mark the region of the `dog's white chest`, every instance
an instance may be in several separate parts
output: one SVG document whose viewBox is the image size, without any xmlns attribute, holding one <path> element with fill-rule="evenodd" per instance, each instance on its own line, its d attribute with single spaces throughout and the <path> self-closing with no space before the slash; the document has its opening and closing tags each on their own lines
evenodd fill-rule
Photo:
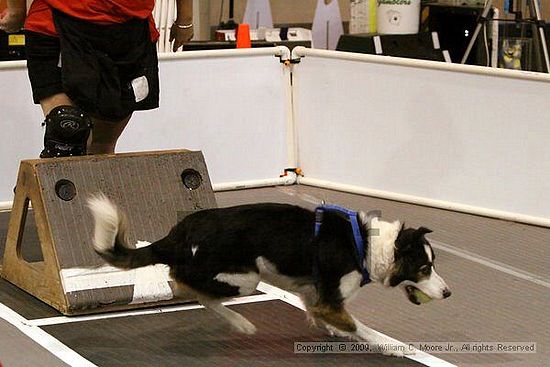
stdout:
<svg viewBox="0 0 550 367">
<path fill-rule="evenodd" d="M 354 297 L 357 293 L 360 288 L 362 278 L 362 274 L 357 271 L 353 271 L 343 276 L 340 280 L 340 284 L 339 289 L 341 294 L 344 299 L 348 300 Z"/>
</svg>

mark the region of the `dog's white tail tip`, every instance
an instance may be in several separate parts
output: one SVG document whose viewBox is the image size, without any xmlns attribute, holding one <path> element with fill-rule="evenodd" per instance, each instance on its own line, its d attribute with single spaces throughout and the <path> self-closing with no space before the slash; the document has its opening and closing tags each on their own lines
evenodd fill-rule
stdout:
<svg viewBox="0 0 550 367">
<path fill-rule="evenodd" d="M 102 193 L 98 193 L 89 197 L 87 202 L 95 221 L 95 225 L 93 245 L 97 252 L 105 252 L 113 249 L 116 237 L 119 230 L 119 224 L 120 220 L 117 208 L 106 195 Z"/>
</svg>

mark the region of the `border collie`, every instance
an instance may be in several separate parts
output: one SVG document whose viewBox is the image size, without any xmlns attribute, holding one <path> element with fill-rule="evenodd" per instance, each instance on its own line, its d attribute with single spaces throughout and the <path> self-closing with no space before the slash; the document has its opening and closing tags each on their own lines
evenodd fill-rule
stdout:
<svg viewBox="0 0 550 367">
<path fill-rule="evenodd" d="M 111 265 L 125 269 L 131 269 L 159 263 L 169 265 L 170 273 L 178 288 L 193 291 L 200 303 L 224 318 L 238 331 L 252 335 L 256 330 L 255 326 L 240 314 L 223 306 L 222 302 L 232 297 L 253 294 L 260 280 L 299 295 L 307 310 L 308 318 L 317 326 L 325 328 L 332 335 L 373 343 L 389 343 L 348 313 L 344 305 L 360 289 L 361 285 L 372 280 L 388 287 L 401 287 L 411 302 L 420 304 L 419 294 L 432 299 L 443 299 L 449 297 L 451 293 L 447 285 L 434 269 L 434 252 L 424 234 L 432 232 L 423 226 L 417 229 L 407 228 L 398 221 L 386 222 L 359 212 L 357 218 L 360 235 L 364 240 L 364 257 L 358 259 L 354 235 L 348 218 L 332 211 L 325 212 L 320 226 L 316 232 L 316 213 L 298 206 L 271 203 L 244 205 L 226 208 L 201 210 L 186 217 L 163 238 L 146 247 L 133 249 L 127 242 L 125 217 L 107 197 L 102 194 L 89 199 L 88 203 L 95 220 L 93 245 L 96 252 Z M 406 352 L 387 350 L 386 354 L 402 356 Z"/>
</svg>

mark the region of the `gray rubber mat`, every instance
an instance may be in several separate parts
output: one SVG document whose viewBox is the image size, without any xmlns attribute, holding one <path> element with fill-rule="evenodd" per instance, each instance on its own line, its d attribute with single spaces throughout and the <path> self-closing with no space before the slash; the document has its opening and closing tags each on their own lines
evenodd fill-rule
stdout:
<svg viewBox="0 0 550 367">
<path fill-rule="evenodd" d="M 349 307 L 358 318 L 372 328 L 402 341 L 520 341 L 537 343 L 537 354 L 440 354 L 435 356 L 461 366 L 545 366 L 550 358 L 550 330 L 544 320 L 549 319 L 550 294 L 547 287 L 526 280 L 491 265 L 491 260 L 507 268 L 523 270 L 544 281 L 550 276 L 549 257 L 550 229 L 362 196 L 302 186 L 290 186 L 216 193 L 219 206 L 265 201 L 286 202 L 313 208 L 322 200 L 355 209 L 380 210 L 384 219 L 401 219 L 411 226 L 426 225 L 435 231 L 428 238 L 448 244 L 461 251 L 479 255 L 490 260 L 488 265 L 439 249 L 435 250 L 438 273 L 444 277 L 454 292 L 448 300 L 417 306 L 410 304 L 399 290 L 387 290 L 377 285 L 365 287 Z M 49 326 L 45 328 L 78 352 L 102 366 L 119 365 L 149 366 L 154 365 L 226 365 L 230 366 L 283 365 L 403 365 L 415 364 L 409 360 L 391 359 L 376 355 L 296 355 L 291 351 L 294 341 L 316 340 L 325 336 L 307 326 L 302 312 L 286 304 L 272 306 L 258 305 L 233 306 L 256 322 L 260 332 L 254 338 L 244 337 L 234 333 L 201 310 L 163 315 L 154 315 Z M 13 286 L 0 279 L 0 301 L 29 319 L 57 316 L 58 312 Z M 28 257 L 39 259 L 31 220 L 28 224 Z M 0 213 L 0 258 L 3 251 L 9 213 Z M 0 331 L 0 346 L 4 334 Z M 129 355 L 133 363 L 126 363 Z"/>
<path fill-rule="evenodd" d="M 262 366 L 422 366 L 408 359 L 388 357 L 376 354 L 294 354 L 294 342 L 333 341 L 341 340 L 328 337 L 319 331 L 309 326 L 302 311 L 278 300 L 230 307 L 253 322 L 258 330 L 254 336 L 247 336 L 234 332 L 214 315 L 203 309 L 179 312 L 64 324 L 44 327 L 46 331 L 87 359 L 100 366 Z"/>
</svg>

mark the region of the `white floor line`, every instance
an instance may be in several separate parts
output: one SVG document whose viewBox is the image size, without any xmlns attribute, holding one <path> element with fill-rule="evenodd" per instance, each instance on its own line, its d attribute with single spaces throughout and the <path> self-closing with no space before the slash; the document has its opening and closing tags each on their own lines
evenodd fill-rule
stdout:
<svg viewBox="0 0 550 367">
<path fill-rule="evenodd" d="M 305 311 L 305 307 L 299 297 L 291 293 L 263 282 L 260 282 L 257 288 L 260 291 L 270 295 L 276 296 L 281 300 L 293 306 Z M 416 348 L 415 355 L 407 355 L 404 357 L 430 367 L 457 367 L 455 365 L 417 349 Z M 373 332 L 396 343 L 402 343 L 397 340 L 375 330 L 368 328 Z"/>
<path fill-rule="evenodd" d="M 51 317 L 31 320 L 27 320 L 26 324 L 30 326 L 44 326 L 71 323 L 90 321 L 135 316 L 168 313 L 173 312 L 194 310 L 204 308 L 203 306 L 197 303 L 187 304 L 161 307 L 157 308 L 115 312 L 100 314 L 80 316 L 67 316 Z M 272 295 L 263 294 L 261 295 L 239 297 L 223 303 L 223 304 L 227 306 L 262 302 L 274 300 L 278 300 L 279 298 Z"/>
<path fill-rule="evenodd" d="M 98 367 L 71 349 L 54 337 L 38 327 L 34 326 L 28 324 L 28 320 L 23 317 L 8 307 L 1 303 L 0 304 L 0 317 L 15 327 L 38 344 L 65 363 L 71 366 L 80 367 Z"/>
<path fill-rule="evenodd" d="M 550 282 L 543 277 L 511 266 L 507 264 L 499 262 L 465 250 L 457 248 L 448 244 L 430 239 L 430 242 L 434 248 L 450 253 L 454 255 L 471 261 L 488 267 L 493 269 L 542 286 L 550 289 Z"/>
</svg>

